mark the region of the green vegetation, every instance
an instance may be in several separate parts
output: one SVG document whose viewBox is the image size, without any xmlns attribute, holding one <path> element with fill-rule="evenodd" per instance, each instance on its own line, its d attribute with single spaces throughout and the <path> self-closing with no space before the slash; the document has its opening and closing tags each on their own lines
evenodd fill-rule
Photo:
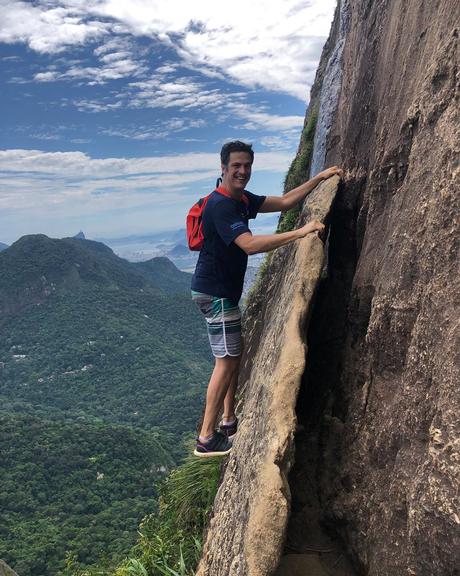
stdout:
<svg viewBox="0 0 460 576">
<path fill-rule="evenodd" d="M 147 515 L 141 522 L 138 532 L 138 540 L 128 556 L 118 567 L 108 570 L 101 566 L 84 569 L 75 557 L 69 557 L 65 576 L 193 576 L 201 554 L 203 534 L 218 487 L 222 458 L 201 459 L 189 457 L 181 466 L 172 472 L 159 486 L 159 513 Z"/>
<path fill-rule="evenodd" d="M 82 566 L 92 565 L 97 558 L 105 566 L 114 565 L 122 559 L 135 540 L 136 528 L 146 511 L 155 509 L 156 495 L 154 485 L 174 464 L 173 460 L 150 434 L 121 426 L 44 421 L 27 415 L 0 416 L 1 437 L 0 450 L 2 457 L 1 471 L 0 506 L 2 513 L 0 527 L 0 556 L 21 575 L 41 576 L 60 573 L 65 569 L 65 556 L 72 553 Z"/>
<path fill-rule="evenodd" d="M 179 295 L 174 298 L 132 291 L 111 291 L 92 286 L 82 286 L 72 291 L 62 290 L 50 296 L 41 304 L 20 315 L 8 317 L 0 321 L 0 360 L 3 364 L 0 394 L 2 410 L 26 412 L 46 418 L 50 411 L 62 418 L 94 418 L 100 421 L 120 423 L 163 433 L 170 441 L 171 450 L 175 445 L 179 453 L 182 449 L 176 441 L 193 430 L 202 405 L 204 384 L 211 366 L 202 319 L 193 307 L 189 297 Z"/>
<path fill-rule="evenodd" d="M 285 190 L 288 191 L 298 186 L 307 180 L 310 168 L 311 157 L 313 150 L 314 137 L 318 115 L 318 111 L 316 109 L 312 109 L 309 113 L 306 122 L 302 132 L 299 152 L 296 156 L 291 164 L 286 176 L 284 184 Z"/>
<path fill-rule="evenodd" d="M 247 294 L 244 303 L 244 309 L 248 306 L 252 300 L 255 294 L 257 294 L 260 288 L 264 281 L 265 276 L 268 270 L 272 255 L 272 251 L 271 253 L 266 254 L 259 268 L 254 282 Z"/>
<path fill-rule="evenodd" d="M 299 216 L 300 212 L 300 206 L 295 206 L 282 215 L 279 222 L 276 233 L 281 233 L 293 230 L 295 228 L 297 220 Z"/>
<path fill-rule="evenodd" d="M 202 405 L 204 388 L 211 369 L 211 358 L 201 315 L 191 301 L 188 290 L 191 275 L 180 272 L 169 262 L 169 288 L 175 287 L 177 293 L 169 294 L 158 286 L 164 285 L 165 259 L 156 259 L 145 263 L 141 274 L 139 264 L 132 264 L 115 256 L 110 249 L 98 243 L 71 239 L 61 241 L 39 236 L 25 237 L 0 255 L 0 303 L 7 312 L 0 318 L 0 412 L 24 412 L 45 418 L 52 412 L 54 418 L 85 419 L 129 425 L 161 434 L 163 442 L 179 457 L 183 450 L 180 440 L 193 431 Z"/>
<path fill-rule="evenodd" d="M 109 248 L 99 243 L 75 239 L 55 240 L 42 235 L 24 237 L 0 254 L 0 426 L 7 431 L 1 438 L 0 458 L 0 555 L 22 576 L 74 574 L 74 568 L 89 573 L 96 564 L 99 575 L 119 564 L 136 541 L 136 530 L 141 519 L 157 509 L 156 481 L 182 459 L 201 410 L 204 390 L 212 365 L 203 320 L 189 297 L 190 275 L 178 271 L 166 258 L 133 264 L 115 256 Z M 181 544 L 187 556 L 188 544 Z"/>
<path fill-rule="evenodd" d="M 291 164 L 286 176 L 284 184 L 285 191 L 288 191 L 300 185 L 308 179 L 310 169 L 311 157 L 313 150 L 314 137 L 318 114 L 317 109 L 312 109 L 309 113 L 302 134 L 299 152 Z M 294 229 L 300 212 L 300 207 L 296 206 L 283 214 L 278 225 L 277 232 L 279 233 L 289 231 Z"/>
<path fill-rule="evenodd" d="M 158 515 L 151 515 L 145 518 L 139 529 L 139 540 L 132 552 L 132 556 L 116 571 L 116 576 L 129 576 L 132 565 L 142 566 L 148 576 L 193 576 L 200 556 L 204 529 L 217 491 L 222 458 L 201 459 L 190 457 L 179 468 L 174 471 L 160 488 L 160 507 Z"/>
</svg>

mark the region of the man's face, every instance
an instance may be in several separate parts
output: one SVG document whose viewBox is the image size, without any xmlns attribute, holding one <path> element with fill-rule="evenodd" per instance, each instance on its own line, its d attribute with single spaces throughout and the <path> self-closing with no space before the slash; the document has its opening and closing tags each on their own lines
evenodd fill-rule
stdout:
<svg viewBox="0 0 460 576">
<path fill-rule="evenodd" d="M 246 152 L 231 152 L 229 158 L 228 165 L 222 165 L 223 180 L 225 184 L 235 190 L 239 190 L 243 191 L 251 176 L 252 162 L 251 155 Z"/>
</svg>

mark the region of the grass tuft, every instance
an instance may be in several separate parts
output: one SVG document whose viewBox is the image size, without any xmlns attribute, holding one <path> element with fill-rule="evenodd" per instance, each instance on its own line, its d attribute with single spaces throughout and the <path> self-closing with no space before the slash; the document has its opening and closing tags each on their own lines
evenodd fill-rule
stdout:
<svg viewBox="0 0 460 576">
<path fill-rule="evenodd" d="M 299 152 L 291 164 L 286 176 L 284 184 L 285 191 L 290 191 L 303 183 L 308 179 L 313 149 L 315 131 L 317 122 L 318 114 L 316 109 L 312 109 L 309 114 L 304 128 L 302 134 Z M 295 228 L 300 212 L 300 206 L 295 206 L 282 215 L 278 224 L 277 233 L 287 232 Z"/>
<path fill-rule="evenodd" d="M 189 456 L 181 466 L 172 472 L 159 488 L 160 498 L 159 513 L 146 516 L 140 525 L 138 542 L 132 551 L 132 556 L 123 563 L 115 572 L 115 576 L 193 576 L 195 570 L 201 555 L 203 533 L 218 487 L 222 458 L 217 457 L 201 459 Z"/>
</svg>

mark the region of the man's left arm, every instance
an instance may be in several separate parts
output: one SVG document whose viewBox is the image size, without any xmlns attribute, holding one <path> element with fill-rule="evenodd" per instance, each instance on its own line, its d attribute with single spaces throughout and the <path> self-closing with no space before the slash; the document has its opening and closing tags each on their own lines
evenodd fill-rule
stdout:
<svg viewBox="0 0 460 576">
<path fill-rule="evenodd" d="M 327 179 L 334 175 L 343 176 L 343 172 L 341 168 L 334 166 L 319 173 L 311 179 L 290 191 L 282 196 L 267 196 L 258 211 L 258 212 L 263 213 L 283 211 L 284 212 L 295 206 L 304 200 L 307 195 L 322 181 Z"/>
</svg>

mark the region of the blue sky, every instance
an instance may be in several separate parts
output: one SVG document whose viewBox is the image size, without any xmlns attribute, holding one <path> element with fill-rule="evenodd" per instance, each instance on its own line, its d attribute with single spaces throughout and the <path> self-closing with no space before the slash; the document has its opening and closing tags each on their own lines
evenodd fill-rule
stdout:
<svg viewBox="0 0 460 576">
<path fill-rule="evenodd" d="M 211 191 L 220 170 L 218 153 L 222 144 L 232 138 L 253 142 L 256 157 L 249 189 L 258 194 L 280 194 L 283 177 L 296 151 L 310 88 L 332 19 L 336 0 L 235 1 L 231 3 L 203 0 L 191 3 L 175 0 L 38 0 L 26 2 L 0 0 L 0 43 L 2 140 L 0 154 L 0 242 L 11 243 L 24 234 L 43 233 L 55 237 L 70 236 L 83 229 L 88 237 L 113 237 L 183 227 L 186 210 L 197 198 Z"/>
</svg>

